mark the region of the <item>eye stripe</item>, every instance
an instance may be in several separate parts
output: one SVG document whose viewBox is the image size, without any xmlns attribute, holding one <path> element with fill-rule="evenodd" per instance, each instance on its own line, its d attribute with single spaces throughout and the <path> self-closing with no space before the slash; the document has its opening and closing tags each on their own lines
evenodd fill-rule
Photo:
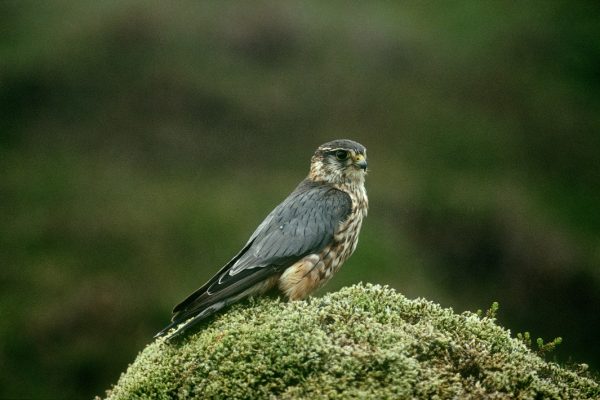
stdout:
<svg viewBox="0 0 600 400">
<path fill-rule="evenodd" d="M 363 155 L 366 159 L 366 149 L 360 150 L 362 149 L 354 149 L 342 147 L 321 147 L 317 150 L 317 154 L 323 157 L 329 156 L 330 157 L 335 157 L 339 161 L 344 161 L 350 158 L 350 156 L 357 155 Z M 337 151 L 342 151 L 347 153 L 347 156 L 345 158 L 341 159 L 336 156 Z"/>
<path fill-rule="evenodd" d="M 328 154 L 334 154 L 338 151 L 341 151 L 350 152 L 350 150 L 345 148 L 337 148 L 333 149 L 327 149 L 324 151 Z"/>
</svg>

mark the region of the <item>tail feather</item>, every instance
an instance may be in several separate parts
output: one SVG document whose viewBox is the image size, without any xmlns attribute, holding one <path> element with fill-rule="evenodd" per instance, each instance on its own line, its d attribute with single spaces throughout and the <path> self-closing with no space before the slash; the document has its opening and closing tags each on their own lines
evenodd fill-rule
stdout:
<svg viewBox="0 0 600 400">
<path fill-rule="evenodd" d="M 172 340 L 182 335 L 191 328 L 203 320 L 214 314 L 229 304 L 229 302 L 223 301 L 212 304 L 196 315 L 188 319 L 176 319 L 155 335 L 154 338 L 166 336 L 166 340 Z M 176 328 L 177 330 L 171 331 L 172 328 Z"/>
<path fill-rule="evenodd" d="M 182 335 L 193 326 L 227 306 L 232 304 L 242 299 L 257 293 L 263 293 L 267 290 L 271 289 L 275 284 L 275 280 L 265 278 L 273 277 L 277 279 L 277 276 L 272 276 L 276 270 L 274 266 L 269 268 L 261 268 L 257 271 L 238 275 L 237 280 L 229 282 L 228 285 L 213 293 L 209 293 L 207 288 L 205 291 L 199 289 L 181 303 L 175 307 L 174 312 L 173 321 L 154 336 L 156 338 L 164 336 L 169 340 Z M 176 327 L 175 331 L 170 330 Z"/>
</svg>

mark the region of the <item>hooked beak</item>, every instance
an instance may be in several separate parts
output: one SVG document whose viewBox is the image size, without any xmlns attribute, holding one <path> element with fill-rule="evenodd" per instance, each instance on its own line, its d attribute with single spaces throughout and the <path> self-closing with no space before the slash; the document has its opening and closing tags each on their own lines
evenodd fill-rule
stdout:
<svg viewBox="0 0 600 400">
<path fill-rule="evenodd" d="M 365 156 L 361 154 L 356 154 L 358 155 L 354 156 L 354 165 L 363 170 L 364 171 L 366 171 L 367 167 L 367 162 Z"/>
</svg>

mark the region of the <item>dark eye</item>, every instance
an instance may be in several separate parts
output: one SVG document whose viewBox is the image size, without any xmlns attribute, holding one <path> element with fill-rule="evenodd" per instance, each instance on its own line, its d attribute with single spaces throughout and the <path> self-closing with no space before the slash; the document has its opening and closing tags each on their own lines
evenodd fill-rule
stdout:
<svg viewBox="0 0 600 400">
<path fill-rule="evenodd" d="M 335 153 L 335 155 L 337 159 L 342 161 L 347 159 L 349 154 L 348 153 L 347 151 L 341 150 L 337 150 Z"/>
</svg>

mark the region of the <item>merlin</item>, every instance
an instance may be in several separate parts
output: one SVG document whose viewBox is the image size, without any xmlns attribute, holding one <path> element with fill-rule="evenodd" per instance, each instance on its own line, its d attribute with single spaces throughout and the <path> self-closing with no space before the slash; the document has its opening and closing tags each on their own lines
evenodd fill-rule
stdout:
<svg viewBox="0 0 600 400">
<path fill-rule="evenodd" d="M 311 159 L 309 174 L 284 201 L 275 208 L 257 228 L 243 248 L 205 284 L 174 307 L 171 323 L 155 336 L 169 335 L 169 339 L 178 336 L 197 323 L 231 304 L 249 296 L 260 295 L 275 289 L 290 300 L 304 299 L 312 292 L 328 281 L 356 249 L 360 230 L 368 209 L 368 200 L 364 183 L 367 170 L 366 148 L 353 140 L 332 140 L 318 147 Z M 181 324 L 178 329 L 170 334 L 170 329 Z"/>
</svg>

